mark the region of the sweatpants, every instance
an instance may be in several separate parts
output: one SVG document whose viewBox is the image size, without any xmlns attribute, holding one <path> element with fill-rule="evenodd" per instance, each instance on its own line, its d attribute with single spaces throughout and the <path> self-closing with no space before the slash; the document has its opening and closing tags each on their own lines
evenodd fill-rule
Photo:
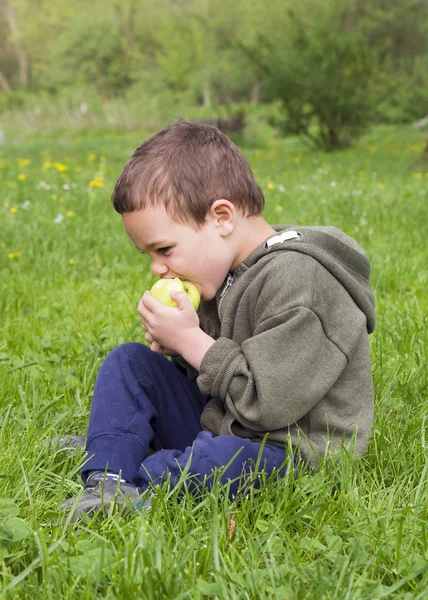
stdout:
<svg viewBox="0 0 428 600">
<path fill-rule="evenodd" d="M 285 449 L 266 444 L 262 445 L 253 441 L 231 435 L 214 436 L 211 432 L 202 430 L 200 423 L 200 416 L 209 398 L 202 395 L 195 381 L 189 380 L 182 370 L 164 356 L 154 353 L 144 344 L 130 342 L 117 347 L 103 361 L 97 376 L 90 417 L 86 449 L 89 457 L 81 473 L 85 482 L 89 471 L 98 470 L 120 473 L 123 478 L 145 491 L 149 485 L 162 484 L 168 477 L 172 486 L 176 484 L 185 469 L 190 489 L 197 489 L 203 481 L 205 489 L 210 489 L 214 480 L 213 471 L 217 471 L 217 479 L 224 483 L 229 482 L 229 495 L 234 498 L 245 477 L 249 479 L 256 463 L 260 460 L 258 469 L 270 474 L 275 470 L 279 477 L 285 473 Z"/>
</svg>

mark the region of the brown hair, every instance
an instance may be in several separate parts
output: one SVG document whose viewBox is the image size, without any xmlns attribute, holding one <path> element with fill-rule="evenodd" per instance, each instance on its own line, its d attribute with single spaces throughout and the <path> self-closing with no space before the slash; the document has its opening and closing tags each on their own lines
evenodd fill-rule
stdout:
<svg viewBox="0 0 428 600">
<path fill-rule="evenodd" d="M 131 212 L 161 203 L 169 215 L 177 221 L 189 223 L 199 227 L 204 223 L 207 212 L 214 201 L 218 199 L 228 199 L 247 217 L 261 214 L 264 204 L 263 193 L 257 184 L 248 162 L 234 143 L 215 127 L 199 123 L 181 120 L 163 129 L 142 143 L 136 150 L 125 166 L 115 185 L 112 197 L 113 206 L 118 213 Z"/>
</svg>

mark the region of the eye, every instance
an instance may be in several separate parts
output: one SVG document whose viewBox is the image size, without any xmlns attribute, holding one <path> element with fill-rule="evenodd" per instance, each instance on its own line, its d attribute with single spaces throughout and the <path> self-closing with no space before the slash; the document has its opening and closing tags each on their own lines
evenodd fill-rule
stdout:
<svg viewBox="0 0 428 600">
<path fill-rule="evenodd" d="M 158 253 L 164 256 L 168 256 L 170 253 L 171 247 L 166 247 L 162 248 L 159 248 L 155 251 Z"/>
</svg>

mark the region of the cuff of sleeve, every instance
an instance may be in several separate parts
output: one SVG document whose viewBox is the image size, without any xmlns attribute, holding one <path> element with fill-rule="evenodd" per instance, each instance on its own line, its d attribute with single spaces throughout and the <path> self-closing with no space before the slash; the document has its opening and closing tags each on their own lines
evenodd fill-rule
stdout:
<svg viewBox="0 0 428 600">
<path fill-rule="evenodd" d="M 197 383 L 201 393 L 205 396 L 224 398 L 235 369 L 235 359 L 241 352 L 240 346 L 235 342 L 226 338 L 218 338 L 214 344 L 208 350 L 202 360 Z"/>
</svg>

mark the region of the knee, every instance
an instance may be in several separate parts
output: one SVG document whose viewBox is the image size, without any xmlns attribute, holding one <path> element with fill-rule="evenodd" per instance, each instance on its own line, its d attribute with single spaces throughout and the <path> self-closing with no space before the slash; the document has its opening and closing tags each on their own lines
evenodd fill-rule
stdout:
<svg viewBox="0 0 428 600">
<path fill-rule="evenodd" d="M 151 352 L 149 347 L 141 343 L 135 342 L 127 342 L 120 345 L 115 348 L 107 355 L 106 360 L 111 361 L 117 361 L 121 362 L 125 359 L 136 360 L 140 360 L 146 356 Z"/>
</svg>

